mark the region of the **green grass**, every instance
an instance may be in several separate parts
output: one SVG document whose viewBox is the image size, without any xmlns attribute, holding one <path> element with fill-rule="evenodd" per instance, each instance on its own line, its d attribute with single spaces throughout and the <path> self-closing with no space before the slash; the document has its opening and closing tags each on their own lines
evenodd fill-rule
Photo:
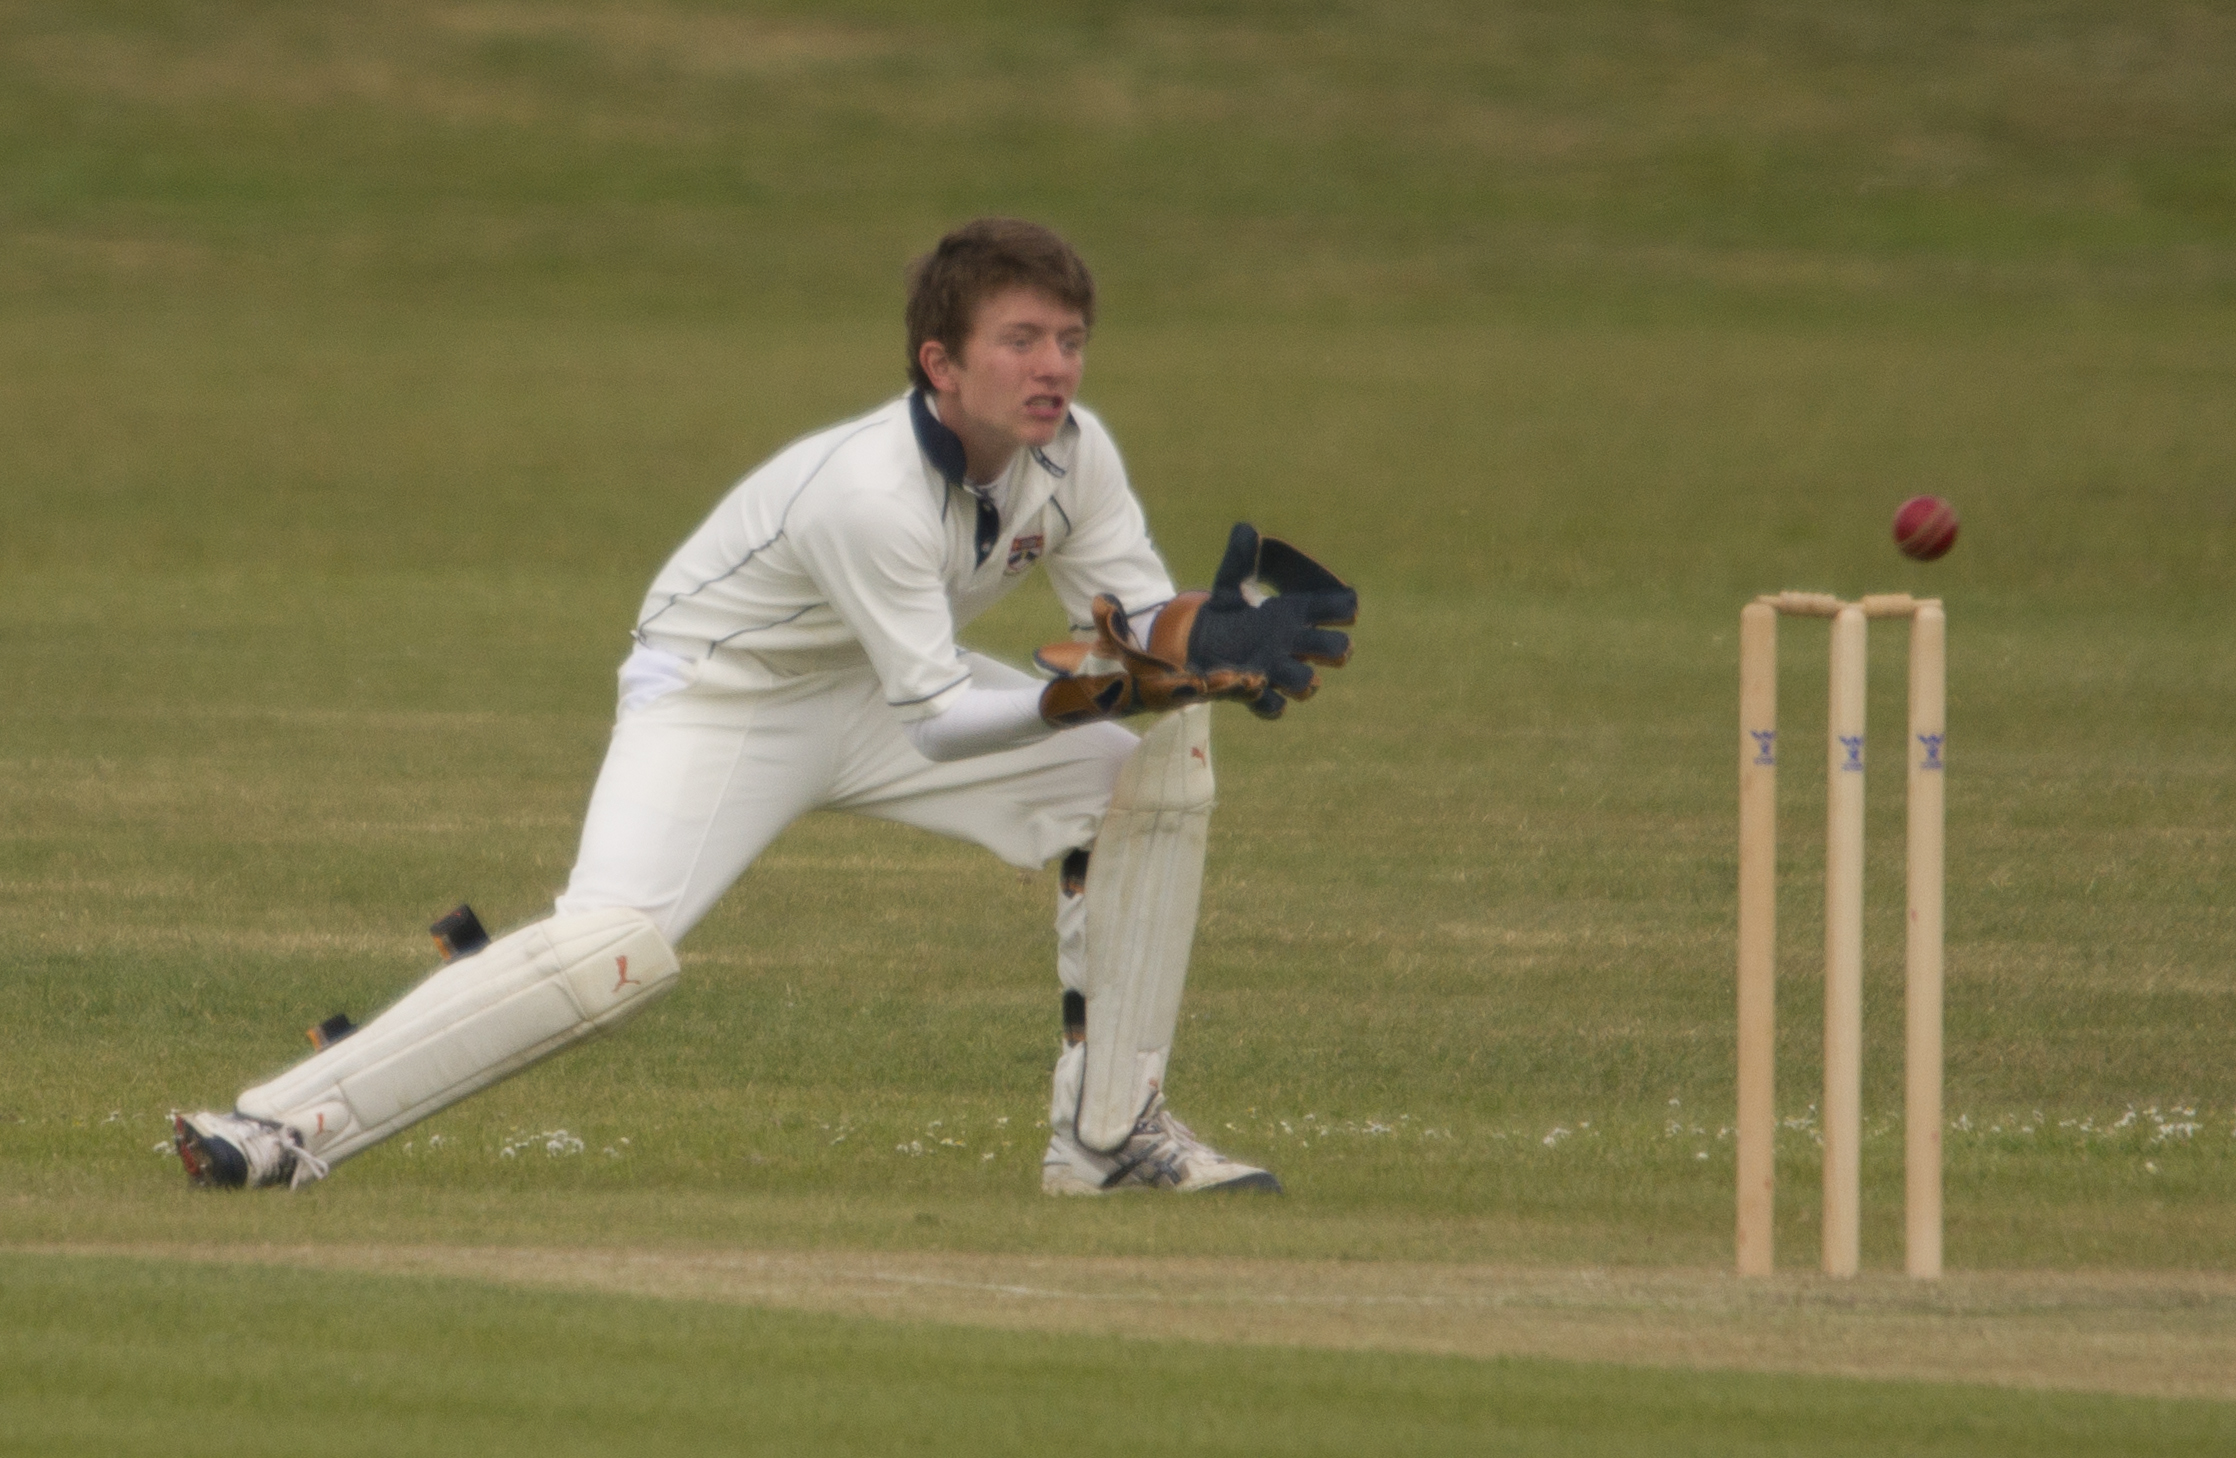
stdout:
<svg viewBox="0 0 2236 1458">
<path fill-rule="evenodd" d="M 1532 1360 L 1494 1362 L 957 1331 L 656 1300 L 531 1293 L 410 1278 L 178 1267 L 135 1261 L 4 1257 L 0 1285 L 0 1452 L 229 1454 L 324 1452 L 631 1453 L 1132 1453 L 1142 1451 L 1331 1454 L 2132 1454 L 2203 1450 L 2232 1436 L 2225 1405 L 2015 1392 L 1947 1385 L 1664 1373 Z M 1116 1405 L 1085 1398 L 1122 1392 Z"/>
<path fill-rule="evenodd" d="M 2227 1268 L 2236 1164 L 2228 609 L 2236 584 L 2236 24 L 2198 6 L 1249 4 L 939 10 L 924 6 L 24 4 L 0 7 L 0 1137 L 0 1240 L 614 1241 L 1716 1265 L 1729 1254 L 1735 609 L 1765 588 L 1934 591 L 1950 602 L 1949 1256 L 1952 1266 Z M 631 615 L 651 573 L 730 481 L 783 441 L 899 389 L 898 273 L 947 224 L 994 209 L 1049 219 L 1080 241 L 1105 288 L 1085 397 L 1112 423 L 1178 576 L 1200 580 L 1238 517 L 1318 550 L 1362 587 L 1358 660 L 1281 725 L 1221 716 L 1221 807 L 1173 1089 L 1187 1118 L 1289 1181 L 1280 1204 L 1053 1206 L 1032 1192 L 1055 1010 L 1047 877 L 887 827 L 811 819 L 782 840 L 686 944 L 684 989 L 626 1033 L 467 1104 L 295 1199 L 202 1200 L 152 1150 L 168 1107 L 227 1099 L 336 1007 L 369 1012 L 426 970 L 425 922 L 463 897 L 498 925 L 538 916 L 567 873 Z M 1865 1257 L 1899 1261 L 1899 808 L 1883 772 L 1871 812 Z M 1820 786 L 1787 775 L 1779 1108 L 1798 1122 L 1814 1099 Z M 1893 506 L 1919 490 L 1957 501 L 1965 536 L 1944 563 L 1907 564 L 1886 541 Z M 1817 1149 L 1805 1125 L 1783 1134 L 1780 1251 L 1791 1266 L 1812 1252 Z M 1822 733 L 1822 640 L 1788 625 L 1788 742 Z M 1015 656 L 1057 625 L 1031 589 L 971 632 Z M 1881 628 L 1872 717 L 1900 715 L 1899 636 Z M 502 1148 L 564 1127 L 581 1153 Z"/>
</svg>

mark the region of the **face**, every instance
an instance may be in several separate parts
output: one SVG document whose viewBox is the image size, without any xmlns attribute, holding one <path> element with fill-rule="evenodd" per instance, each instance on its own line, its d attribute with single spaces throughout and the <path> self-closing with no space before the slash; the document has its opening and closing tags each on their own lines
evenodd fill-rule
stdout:
<svg viewBox="0 0 2236 1458">
<path fill-rule="evenodd" d="M 1038 291 L 1020 286 L 991 296 L 981 303 L 959 359 L 936 340 L 924 343 L 920 361 L 938 393 L 941 417 L 972 448 L 1046 446 L 1060 430 L 1081 382 L 1088 331 L 1079 312 Z"/>
</svg>

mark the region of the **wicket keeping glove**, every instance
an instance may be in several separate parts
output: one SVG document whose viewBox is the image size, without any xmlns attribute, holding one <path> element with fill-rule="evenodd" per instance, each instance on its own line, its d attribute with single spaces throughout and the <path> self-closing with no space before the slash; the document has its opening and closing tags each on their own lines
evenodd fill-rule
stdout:
<svg viewBox="0 0 2236 1458">
<path fill-rule="evenodd" d="M 1237 523 L 1210 592 L 1182 594 L 1160 614 L 1155 630 L 1162 637 L 1168 617 L 1177 610 L 1189 617 L 1188 663 L 1204 673 L 1221 668 L 1263 675 L 1268 685 L 1249 705 L 1261 718 L 1279 718 L 1287 699 L 1308 699 L 1321 685 L 1313 664 L 1342 667 L 1352 652 L 1349 635 L 1329 629 L 1356 623 L 1357 592 L 1317 561 L 1282 540 L 1261 537 L 1250 523 Z M 1246 590 L 1251 582 L 1278 595 L 1263 598 Z"/>
<path fill-rule="evenodd" d="M 1264 675 L 1222 668 L 1206 672 L 1193 671 L 1185 662 L 1185 649 L 1175 652 L 1161 631 L 1152 633 L 1162 651 L 1138 644 L 1120 602 L 1109 594 L 1099 594 L 1091 605 L 1096 634 L 1092 642 L 1069 641 L 1045 646 L 1035 654 L 1036 664 L 1058 676 L 1043 691 L 1039 704 L 1043 720 L 1062 728 L 1145 712 L 1158 712 L 1216 698 L 1255 698 L 1266 689 Z"/>
<path fill-rule="evenodd" d="M 1261 718 L 1279 718 L 1288 700 L 1309 698 L 1321 683 L 1311 665 L 1342 666 L 1352 651 L 1349 636 L 1329 629 L 1356 622 L 1357 592 L 1319 563 L 1284 541 L 1263 537 L 1248 523 L 1237 523 L 1211 590 L 1180 593 L 1157 614 L 1148 646 L 1134 644 L 1115 599 L 1097 598 L 1095 642 L 1050 644 L 1035 655 L 1042 668 L 1061 675 L 1042 696 L 1043 718 L 1064 726 L 1215 698 L 1241 699 Z"/>
</svg>

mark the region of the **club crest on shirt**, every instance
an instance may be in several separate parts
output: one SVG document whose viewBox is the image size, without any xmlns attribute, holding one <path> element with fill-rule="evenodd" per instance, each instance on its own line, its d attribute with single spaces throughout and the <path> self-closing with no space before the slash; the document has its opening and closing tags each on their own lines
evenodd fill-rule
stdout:
<svg viewBox="0 0 2236 1458">
<path fill-rule="evenodd" d="M 1042 555 L 1044 548 L 1044 534 L 1034 533 L 1014 538 L 1010 547 L 1004 575 L 1017 575 L 1029 569 Z"/>
</svg>

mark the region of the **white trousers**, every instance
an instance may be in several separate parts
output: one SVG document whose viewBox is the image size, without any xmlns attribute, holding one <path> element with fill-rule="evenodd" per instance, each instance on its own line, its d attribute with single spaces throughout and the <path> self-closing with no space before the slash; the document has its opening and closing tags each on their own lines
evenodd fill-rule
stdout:
<svg viewBox="0 0 2236 1458">
<path fill-rule="evenodd" d="M 587 813 L 578 860 L 556 909 L 561 915 L 622 906 L 649 915 L 671 942 L 682 939 L 785 826 L 810 810 L 839 810 L 904 823 L 981 845 L 1015 866 L 1032 869 L 1094 840 L 1121 766 L 1139 741 L 1112 722 L 1066 730 L 1033 745 L 943 764 L 927 760 L 911 746 L 870 667 L 810 675 L 774 688 L 730 689 L 711 686 L 687 662 L 641 647 L 623 671 L 623 707 Z M 1077 986 L 1084 938 L 1084 897 L 1058 893 L 1058 974 L 1066 986 Z M 979 687 L 1028 687 L 1036 680 L 980 654 L 965 657 Z"/>
</svg>

